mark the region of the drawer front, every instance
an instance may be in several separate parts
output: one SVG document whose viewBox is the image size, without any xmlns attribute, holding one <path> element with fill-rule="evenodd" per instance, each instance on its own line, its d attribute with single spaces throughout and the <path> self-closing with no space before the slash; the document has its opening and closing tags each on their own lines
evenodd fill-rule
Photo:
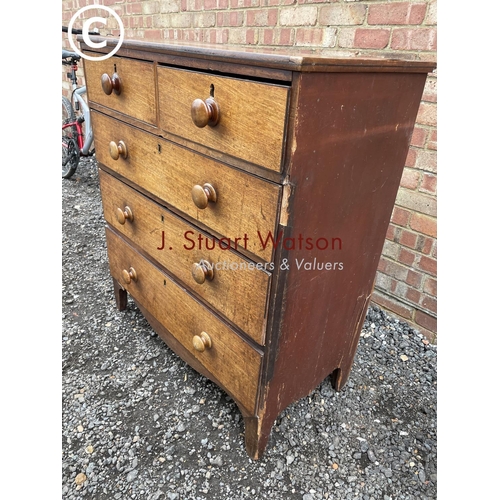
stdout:
<svg viewBox="0 0 500 500">
<path fill-rule="evenodd" d="M 85 74 L 89 101 L 100 104 L 150 124 L 156 125 L 157 119 L 157 113 L 155 85 L 155 76 L 153 63 L 117 57 L 113 57 L 102 61 L 85 61 Z M 101 81 L 104 77 L 107 82 L 109 95 L 105 93 Z"/>
<path fill-rule="evenodd" d="M 256 268 L 255 264 L 240 257 L 237 253 L 226 249 L 215 240 L 199 232 L 196 228 L 100 169 L 100 181 L 104 215 L 107 222 L 135 243 L 160 264 L 190 287 L 194 292 L 219 311 L 257 342 L 263 346 L 266 326 L 267 296 L 270 283 L 270 274 Z M 213 267 L 212 273 L 207 265 L 199 265 L 203 260 Z"/>
<path fill-rule="evenodd" d="M 170 133 L 274 171 L 280 171 L 283 145 L 288 94 L 288 88 L 283 86 L 236 79 L 165 67 L 157 67 L 160 116 L 160 128 Z M 206 125 L 201 128 L 194 123 L 191 112 L 194 101 L 198 99 L 204 102 L 212 95 L 219 108 L 219 122 L 214 126 Z M 198 116 L 206 116 L 203 104 L 198 102 Z"/>
<path fill-rule="evenodd" d="M 96 157 L 98 161 L 164 201 L 220 235 L 230 239 L 238 244 L 239 248 L 246 250 L 269 262 L 272 258 L 273 248 L 267 237 L 275 234 L 277 222 L 277 212 L 281 186 L 237 170 L 176 145 L 153 135 L 112 119 L 94 111 L 92 117 L 95 134 Z M 207 183 L 215 190 L 216 202 L 208 202 L 206 208 L 200 209 L 195 205 L 192 195 L 193 188 L 202 190 Z M 115 161 L 110 155 L 110 142 L 119 145 L 120 141 L 125 145 L 126 155 L 122 154 Z"/>
<path fill-rule="evenodd" d="M 108 228 L 106 232 L 111 275 L 173 335 L 222 385 L 236 399 L 252 414 L 255 406 L 262 356 L 238 336 L 227 326 L 150 262 L 136 252 L 115 233 Z M 202 353 L 193 346 L 203 338 L 202 332 L 208 334 L 212 347 L 207 346 Z M 124 275 L 124 271 L 129 273 L 127 279 Z M 135 279 L 130 278 L 131 273 Z"/>
</svg>

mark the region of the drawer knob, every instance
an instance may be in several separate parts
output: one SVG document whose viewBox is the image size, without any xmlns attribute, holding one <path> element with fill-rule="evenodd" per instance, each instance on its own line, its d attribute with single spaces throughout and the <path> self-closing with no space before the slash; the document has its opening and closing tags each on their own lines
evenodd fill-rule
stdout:
<svg viewBox="0 0 500 500">
<path fill-rule="evenodd" d="M 195 205 L 200 209 L 204 209 L 208 206 L 208 202 L 217 202 L 217 196 L 216 192 L 214 188 L 211 184 L 206 183 L 202 186 L 196 184 L 192 189 L 192 198 Z"/>
<path fill-rule="evenodd" d="M 192 267 L 192 275 L 195 281 L 199 284 L 203 284 L 207 280 L 213 280 L 214 276 L 214 272 L 212 264 L 207 261 L 202 259 L 199 263 L 195 263 Z"/>
<path fill-rule="evenodd" d="M 116 213 L 116 217 L 118 221 L 121 225 L 125 224 L 126 220 L 129 220 L 131 223 L 134 219 L 134 217 L 132 211 L 130 207 L 126 206 L 123 211 L 121 208 L 117 208 Z"/>
<path fill-rule="evenodd" d="M 122 88 L 121 81 L 117 73 L 114 73 L 111 78 L 108 74 L 104 73 L 101 77 L 101 85 L 103 90 L 106 95 L 110 95 L 113 91 L 116 95 L 120 95 Z"/>
<path fill-rule="evenodd" d="M 137 282 L 137 274 L 134 268 L 130 266 L 129 270 L 125 270 L 125 268 L 122 272 L 122 277 L 126 284 L 130 284 L 132 280 Z"/>
<path fill-rule="evenodd" d="M 128 156 L 128 150 L 126 145 L 123 141 L 119 141 L 117 145 L 113 140 L 109 144 L 109 152 L 112 159 L 117 160 L 121 156 L 125 160 Z"/>
<path fill-rule="evenodd" d="M 202 128 L 208 125 L 212 127 L 216 126 L 220 118 L 220 108 L 216 101 L 210 97 L 204 101 L 201 99 L 195 99 L 192 104 L 191 111 L 192 120 L 197 127 Z"/>
<path fill-rule="evenodd" d="M 204 352 L 206 348 L 207 349 L 210 349 L 212 345 L 212 342 L 209 336 L 206 332 L 201 332 L 200 336 L 196 335 L 193 338 L 193 345 L 196 350 L 200 352 Z"/>
</svg>

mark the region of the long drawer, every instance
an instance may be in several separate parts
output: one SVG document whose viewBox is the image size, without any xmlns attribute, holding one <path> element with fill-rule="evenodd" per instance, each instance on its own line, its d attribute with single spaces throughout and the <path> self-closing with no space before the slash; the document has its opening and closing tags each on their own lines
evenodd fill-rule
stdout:
<svg viewBox="0 0 500 500">
<path fill-rule="evenodd" d="M 269 263 L 274 252 L 268 236 L 276 234 L 277 214 L 281 186 L 237 170 L 176 145 L 170 142 L 94 111 L 92 115 L 95 138 L 96 157 L 98 161 L 192 218 L 217 234 L 230 239 L 235 244 Z M 206 204 L 203 209 L 194 203 L 193 192 L 200 198 L 205 197 Z M 206 194 L 208 186 L 212 187 L 215 198 L 212 202 Z"/>
<path fill-rule="evenodd" d="M 106 234 L 111 274 L 129 294 L 147 309 L 220 383 L 232 395 L 250 412 L 254 411 L 257 394 L 262 355 L 250 346 L 224 323 L 149 261 L 138 253 L 112 230 L 107 227 Z"/>
<path fill-rule="evenodd" d="M 159 125 L 163 130 L 274 171 L 280 171 L 281 165 L 289 89 L 285 86 L 238 79 L 191 71 L 159 66 L 157 70 L 158 77 Z M 218 121 L 215 125 L 213 121 L 215 115 Z M 193 110 L 197 119 L 193 118 Z"/>
<path fill-rule="evenodd" d="M 196 228 L 102 170 L 99 170 L 104 213 L 106 221 L 140 247 L 155 260 L 188 286 L 197 294 L 220 312 L 257 342 L 263 346 L 265 338 L 267 299 L 271 279 L 270 274 L 264 271 L 262 263 L 258 268 L 256 264 L 243 258 L 231 249 L 226 249 L 221 242 L 202 233 Z"/>
</svg>

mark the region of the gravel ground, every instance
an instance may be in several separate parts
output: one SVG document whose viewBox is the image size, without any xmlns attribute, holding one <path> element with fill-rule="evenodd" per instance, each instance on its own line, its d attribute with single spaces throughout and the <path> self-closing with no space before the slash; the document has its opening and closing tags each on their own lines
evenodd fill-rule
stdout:
<svg viewBox="0 0 500 500">
<path fill-rule="evenodd" d="M 307 397 L 289 406 L 276 420 L 264 458 L 252 462 L 244 450 L 243 421 L 235 404 L 219 388 L 186 365 L 153 332 L 131 299 L 127 310 L 118 313 L 109 276 L 96 162 L 85 160 L 72 180 L 62 180 L 63 211 L 62 378 L 62 498 L 171 500 L 198 499 L 290 499 L 395 500 L 436 498 L 437 485 L 436 412 L 436 348 L 413 329 L 375 307 L 369 308 L 353 369 L 346 387 L 337 394 L 326 380 Z"/>
</svg>

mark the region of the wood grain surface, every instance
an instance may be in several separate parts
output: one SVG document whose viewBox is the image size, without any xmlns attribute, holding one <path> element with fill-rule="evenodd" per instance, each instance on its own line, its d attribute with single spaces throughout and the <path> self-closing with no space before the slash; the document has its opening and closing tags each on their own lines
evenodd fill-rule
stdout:
<svg viewBox="0 0 500 500">
<path fill-rule="evenodd" d="M 105 172 L 99 170 L 104 213 L 106 221 L 132 241 L 202 298 L 241 329 L 260 345 L 264 343 L 267 314 L 267 298 L 270 281 L 270 273 L 257 269 L 255 263 L 243 258 L 234 251 L 222 249 L 224 245 L 196 228 Z M 214 278 L 199 284 L 195 281 L 191 273 L 193 265 L 203 259 L 220 268 L 214 268 Z M 117 222 L 116 209 L 129 207 L 133 215 L 133 221 L 126 220 L 124 224 Z M 200 237 L 202 242 L 200 250 Z"/>
<path fill-rule="evenodd" d="M 154 317 L 205 367 L 215 376 L 223 387 L 227 387 L 239 402 L 251 413 L 255 407 L 261 362 L 261 354 L 244 341 L 225 324 L 200 303 L 126 243 L 111 229 L 107 227 L 106 234 L 111 275 L 133 298 L 137 297 L 138 302 L 145 305 Z M 202 352 L 196 351 L 193 346 L 193 337 L 204 331 L 209 335 L 212 341 L 212 347 Z M 128 270 L 131 266 L 136 270 L 138 280 L 125 283 L 122 277 L 122 270 Z"/>
<path fill-rule="evenodd" d="M 90 102 L 95 102 L 156 126 L 157 114 L 154 67 L 153 63 L 118 57 L 115 56 L 102 61 L 94 61 L 84 60 L 84 65 L 88 96 Z M 116 72 L 119 76 L 122 88 L 120 95 L 116 95 L 113 91 L 109 96 L 105 94 L 101 86 L 101 76 L 106 73 L 111 77 Z"/>
<path fill-rule="evenodd" d="M 92 115 L 95 137 L 96 156 L 98 161 L 164 201 L 178 209 L 217 233 L 234 241 L 247 235 L 247 250 L 265 261 L 271 261 L 273 250 L 271 245 L 264 246 L 258 235 L 274 235 L 277 222 L 277 213 L 281 187 L 192 152 L 160 138 L 93 111 Z M 215 188 L 217 195 L 217 203 L 211 203 L 205 210 L 198 209 L 193 202 L 191 193 L 193 186 L 209 183 Z M 127 144 L 128 158 L 113 160 L 109 154 L 109 141 L 118 143 L 121 139 Z"/>
<path fill-rule="evenodd" d="M 160 128 L 170 133 L 174 134 L 275 171 L 280 171 L 287 106 L 288 87 L 213 75 L 159 66 L 157 69 L 158 77 Z M 220 122 L 214 127 L 207 126 L 202 129 L 195 126 L 191 117 L 191 105 L 197 99 L 205 100 L 210 97 L 212 85 L 214 98 L 220 107 Z"/>
</svg>

